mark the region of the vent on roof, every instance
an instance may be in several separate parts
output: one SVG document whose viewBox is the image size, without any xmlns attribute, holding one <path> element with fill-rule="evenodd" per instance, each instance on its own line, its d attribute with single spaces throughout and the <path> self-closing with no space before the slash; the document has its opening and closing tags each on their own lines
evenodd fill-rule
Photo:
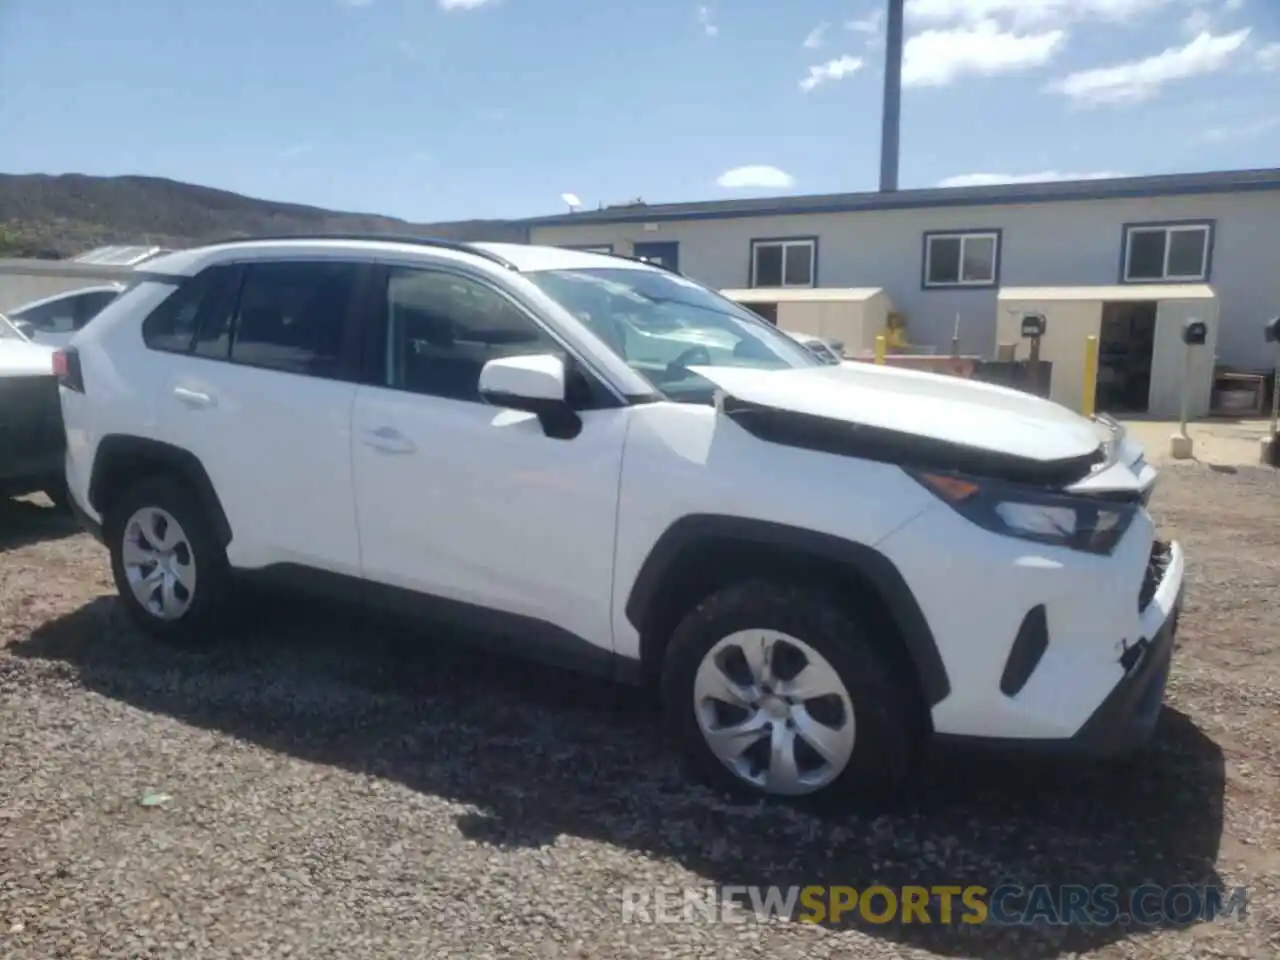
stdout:
<svg viewBox="0 0 1280 960">
<path fill-rule="evenodd" d="M 164 248 L 156 246 L 126 245 L 113 245 L 96 248 L 75 258 L 73 262 L 121 266 L 132 266 L 165 252 Z"/>
</svg>

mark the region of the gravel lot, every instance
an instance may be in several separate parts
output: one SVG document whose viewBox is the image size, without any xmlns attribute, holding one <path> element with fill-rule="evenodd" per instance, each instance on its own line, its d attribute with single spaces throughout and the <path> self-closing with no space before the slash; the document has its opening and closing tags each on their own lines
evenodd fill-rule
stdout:
<svg viewBox="0 0 1280 960">
<path fill-rule="evenodd" d="M 1280 957 L 1280 478 L 1261 468 L 1192 465 L 1167 466 L 1154 511 L 1190 548 L 1190 589 L 1167 709 L 1153 745 L 1122 765 L 1053 764 L 953 755 L 936 758 L 906 812 L 873 820 L 822 820 L 776 807 L 734 807 L 687 787 L 657 735 L 654 712 L 634 695 L 555 672 L 433 647 L 428 636 L 401 636 L 338 612 L 277 601 L 263 608 L 256 624 L 213 653 L 183 658 L 145 643 L 123 620 L 110 595 L 105 551 L 34 502 L 9 503 L 0 510 L 0 956 L 7 958 L 102 957 L 640 957 L 1097 957 Z M 620 889 L 637 884 L 994 883 L 1243 884 L 1250 888 L 1248 920 L 1192 926 L 1022 929 L 777 924 L 623 924 Z M 143 805 L 148 789 L 169 795 L 166 803 Z"/>
</svg>

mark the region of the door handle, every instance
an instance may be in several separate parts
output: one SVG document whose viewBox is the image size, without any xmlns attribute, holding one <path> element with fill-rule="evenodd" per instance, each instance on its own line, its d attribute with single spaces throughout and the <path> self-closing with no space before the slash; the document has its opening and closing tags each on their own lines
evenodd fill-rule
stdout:
<svg viewBox="0 0 1280 960">
<path fill-rule="evenodd" d="M 368 446 L 389 453 L 413 453 L 416 449 L 416 445 L 407 437 L 394 428 L 386 426 L 375 429 L 364 430 L 362 434 L 362 442 Z"/>
<path fill-rule="evenodd" d="M 180 401 L 189 406 L 196 407 L 206 407 L 217 406 L 214 397 L 207 393 L 191 390 L 181 387 L 175 387 L 172 394 Z"/>
</svg>

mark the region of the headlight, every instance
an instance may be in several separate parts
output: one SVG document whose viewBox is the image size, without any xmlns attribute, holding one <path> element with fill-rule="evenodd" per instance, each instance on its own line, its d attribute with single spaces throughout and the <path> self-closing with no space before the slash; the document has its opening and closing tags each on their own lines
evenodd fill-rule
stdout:
<svg viewBox="0 0 1280 960">
<path fill-rule="evenodd" d="M 907 470 L 912 477 L 970 521 L 992 532 L 1039 543 L 1102 555 L 1111 553 L 1128 528 L 1140 507 L 1137 503 L 1076 496 L 950 473 Z"/>
</svg>

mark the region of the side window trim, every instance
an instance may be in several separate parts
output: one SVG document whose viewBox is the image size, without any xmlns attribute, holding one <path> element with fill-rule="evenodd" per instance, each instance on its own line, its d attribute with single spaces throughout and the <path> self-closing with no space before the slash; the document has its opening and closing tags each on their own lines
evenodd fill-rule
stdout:
<svg viewBox="0 0 1280 960">
<path fill-rule="evenodd" d="M 631 405 L 624 396 L 556 330 L 518 299 L 482 275 L 459 267 L 451 262 L 437 261 L 432 262 L 378 259 L 373 265 L 366 296 L 361 300 L 365 320 L 360 350 L 360 382 L 364 385 L 401 392 L 411 392 L 386 384 L 386 364 L 389 356 L 387 294 L 391 271 L 398 269 L 447 274 L 482 286 L 501 297 L 557 346 L 565 358 L 569 374 L 583 377 L 593 401 L 583 410 L 619 408 Z M 414 393 L 418 396 L 439 399 L 430 394 Z"/>
</svg>

